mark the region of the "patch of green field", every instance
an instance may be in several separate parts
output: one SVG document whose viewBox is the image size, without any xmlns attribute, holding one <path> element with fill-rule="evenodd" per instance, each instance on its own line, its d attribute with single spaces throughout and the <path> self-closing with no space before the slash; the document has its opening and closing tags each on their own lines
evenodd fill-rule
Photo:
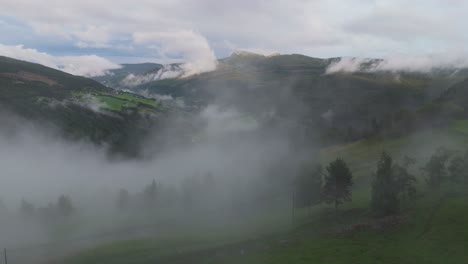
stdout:
<svg viewBox="0 0 468 264">
<path fill-rule="evenodd" d="M 451 129 L 459 133 L 461 133 L 467 136 L 468 136 L 468 120 L 459 120 L 452 123 Z"/>
<path fill-rule="evenodd" d="M 113 97 L 124 99 L 132 102 L 136 102 L 148 105 L 154 107 L 156 107 L 157 104 L 155 100 L 148 99 L 131 93 L 121 93 L 119 94 L 113 95 Z"/>
<path fill-rule="evenodd" d="M 122 107 L 132 107 L 136 108 L 137 104 L 134 102 L 129 101 L 106 95 L 97 95 L 96 98 L 99 101 L 103 103 L 111 110 L 118 111 L 122 111 Z"/>
</svg>

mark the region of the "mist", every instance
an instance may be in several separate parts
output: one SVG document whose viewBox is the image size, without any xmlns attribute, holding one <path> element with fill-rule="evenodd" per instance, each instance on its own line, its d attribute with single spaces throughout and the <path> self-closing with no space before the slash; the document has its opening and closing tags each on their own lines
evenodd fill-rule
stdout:
<svg viewBox="0 0 468 264">
<path fill-rule="evenodd" d="M 122 85 L 126 87 L 134 87 L 143 84 L 159 80 L 174 78 L 178 78 L 184 76 L 184 70 L 179 65 L 173 64 L 175 65 L 165 65 L 157 71 L 153 73 L 141 74 L 142 75 L 136 74 L 130 74 L 125 77 L 121 82 Z"/>
<path fill-rule="evenodd" d="M 164 126 L 164 131 L 155 131 L 153 136 L 147 137 L 142 159 L 110 158 L 106 146 L 98 146 L 86 141 L 70 141 L 61 136 L 60 130 L 46 124 L 35 123 L 13 115 L 1 115 L 0 119 L 3 125 L 0 131 L 0 163 L 3 169 L 0 179 L 0 199 L 4 207 L 0 235 L 0 243 L 13 250 L 25 247 L 32 248 L 67 240 L 67 247 L 60 250 L 62 254 L 108 240 L 136 238 L 145 236 L 185 230 L 207 230 L 221 228 L 226 225 L 239 225 L 250 230 L 255 227 L 247 216 L 254 218 L 268 211 L 289 210 L 289 183 L 295 167 L 296 160 L 285 130 L 279 127 L 266 129 L 255 117 L 249 116 L 232 107 L 228 108 L 217 105 L 209 105 L 188 120 L 175 119 Z M 57 200 L 62 195 L 70 197 L 75 212 L 69 217 L 54 217 L 54 221 L 43 220 L 43 214 L 55 208 Z M 143 200 L 145 189 L 154 181 L 157 185 L 156 203 L 148 207 Z M 117 207 L 118 195 L 122 189 L 129 193 L 129 203 L 124 210 Z M 181 130 L 187 128 L 187 122 L 191 123 L 190 141 L 183 141 Z M 28 217 L 24 217 L 24 202 L 33 206 L 36 213 Z M 69 225 L 74 226 L 70 231 L 57 237 L 56 230 Z M 40 257 L 50 257 L 52 253 L 40 250 Z M 176 143 L 160 145 L 161 141 Z"/>
<path fill-rule="evenodd" d="M 436 70 L 442 70 L 446 69 L 454 71 L 468 67 L 468 57 L 466 54 L 453 52 L 454 53 L 447 53 L 433 54 L 421 56 L 413 55 L 399 55 L 387 56 L 381 59 L 374 59 L 354 57 L 343 57 L 328 66 L 326 73 L 330 74 L 338 72 L 379 72 L 383 71 L 396 72 L 411 72 L 430 73 Z"/>
</svg>

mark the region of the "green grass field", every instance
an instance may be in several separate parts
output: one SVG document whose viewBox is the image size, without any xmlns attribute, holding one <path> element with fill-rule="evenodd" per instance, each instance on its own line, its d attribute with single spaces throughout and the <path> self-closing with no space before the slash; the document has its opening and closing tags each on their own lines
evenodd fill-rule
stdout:
<svg viewBox="0 0 468 264">
<path fill-rule="evenodd" d="M 99 102 L 104 103 L 107 107 L 108 109 L 116 111 L 122 111 L 123 107 L 137 107 L 136 103 L 130 101 L 124 100 L 119 99 L 112 96 L 104 95 L 100 95 L 96 96 Z"/>
<path fill-rule="evenodd" d="M 97 101 L 103 104 L 106 109 L 114 111 L 119 112 L 128 110 L 128 108 L 132 108 L 141 111 L 153 111 L 158 109 L 162 109 L 156 101 L 151 99 L 145 98 L 141 96 L 130 93 L 125 92 L 121 93 L 115 94 L 103 93 L 99 93 L 92 96 L 97 99 Z M 74 93 L 74 98 L 81 98 L 87 94 L 81 93 Z"/>
<path fill-rule="evenodd" d="M 445 146 L 456 149 L 462 150 L 468 147 L 468 121 L 458 121 L 448 129 L 421 132 L 406 137 L 390 139 L 371 139 L 323 149 L 320 154 L 323 163 L 340 156 L 348 161 L 355 175 L 355 185 L 353 189 L 353 201 L 341 205 L 338 218 L 328 205 L 320 205 L 313 208 L 297 211 L 293 223 L 287 211 L 276 221 L 270 221 L 272 216 L 259 217 L 258 220 L 270 225 L 268 231 L 255 235 L 255 231 L 242 230 L 230 229 L 231 235 L 220 229 L 195 236 L 181 236 L 171 239 L 162 237 L 109 243 L 65 258 L 55 263 L 91 264 L 96 263 L 137 263 L 141 264 L 158 263 L 198 263 L 261 264 L 265 263 L 292 264 L 318 263 L 335 264 L 355 263 L 366 264 L 463 263 L 468 263 L 468 191 L 465 186 L 444 186 L 440 191 L 431 191 L 426 189 L 423 178 L 419 172 L 419 168 L 423 164 L 417 164 L 415 171 L 418 175 L 419 197 L 416 201 L 404 203 L 399 223 L 378 229 L 355 230 L 352 227 L 359 223 L 375 223 L 368 210 L 369 201 L 370 177 L 380 153 L 384 150 L 392 154 L 397 160 L 404 155 L 426 158 L 439 146 Z"/>
<path fill-rule="evenodd" d="M 138 102 L 144 104 L 154 107 L 156 107 L 157 104 L 155 100 L 153 100 L 137 96 L 137 95 L 129 93 L 122 93 L 114 95 L 115 98 L 119 98 L 124 99 L 128 101 L 134 102 Z"/>
</svg>

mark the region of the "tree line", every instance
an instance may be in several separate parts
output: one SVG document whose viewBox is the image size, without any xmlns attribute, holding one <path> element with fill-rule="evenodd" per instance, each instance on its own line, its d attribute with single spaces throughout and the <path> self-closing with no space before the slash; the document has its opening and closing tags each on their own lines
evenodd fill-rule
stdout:
<svg viewBox="0 0 468 264">
<path fill-rule="evenodd" d="M 372 175 L 370 204 L 369 208 L 372 214 L 377 217 L 383 217 L 400 213 L 402 205 L 413 200 L 417 197 L 418 178 L 415 173 L 416 159 L 407 156 L 403 157 L 400 162 L 396 162 L 387 152 L 383 152 L 377 162 L 375 170 Z M 293 208 L 305 208 L 323 203 L 332 204 L 336 211 L 341 203 L 352 200 L 353 175 L 347 163 L 341 157 L 337 159 L 329 163 L 324 171 L 321 165 L 311 166 L 303 165 L 295 178 L 293 194 Z M 464 154 L 441 147 L 434 152 L 429 159 L 420 169 L 421 178 L 425 180 L 426 186 L 432 190 L 439 188 L 446 183 L 463 184 L 468 184 L 468 151 Z"/>
</svg>

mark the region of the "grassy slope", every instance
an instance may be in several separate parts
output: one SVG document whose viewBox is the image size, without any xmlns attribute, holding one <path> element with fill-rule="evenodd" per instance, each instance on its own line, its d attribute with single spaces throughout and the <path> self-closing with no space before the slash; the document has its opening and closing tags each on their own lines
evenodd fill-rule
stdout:
<svg viewBox="0 0 468 264">
<path fill-rule="evenodd" d="M 230 236 L 220 230 L 195 237 L 183 236 L 180 240 L 159 238 L 111 243 L 67 258 L 62 263 L 156 263 L 244 263 L 286 263 L 290 264 L 309 263 L 373 263 L 468 263 L 468 254 L 466 250 L 468 234 L 468 193 L 461 188 L 450 186 L 434 194 L 424 189 L 423 178 L 419 178 L 421 198 L 412 204 L 406 204 L 403 214 L 407 220 L 397 227 L 379 231 L 354 232 L 344 236 L 336 235 L 344 228 L 356 223 L 372 221 L 367 210 L 369 199 L 369 175 L 373 170 L 378 156 L 383 149 L 398 157 L 404 154 L 428 156 L 435 148 L 441 145 L 462 149 L 468 145 L 468 130 L 467 121 L 460 121 L 448 130 L 428 131 L 397 139 L 381 140 L 375 139 L 324 149 L 321 156 L 324 162 L 337 156 L 341 156 L 349 161 L 356 175 L 353 197 L 353 201 L 342 206 L 338 220 L 331 209 L 325 205 L 318 206 L 307 212 L 297 212 L 295 225 L 292 229 L 287 217 L 275 223 L 278 233 L 253 239 L 246 235 Z M 286 223 L 290 228 L 283 228 Z"/>
<path fill-rule="evenodd" d="M 154 100 L 149 99 L 135 94 L 129 93 L 122 93 L 116 94 L 102 93 L 94 97 L 99 101 L 104 104 L 104 108 L 117 112 L 124 112 L 130 109 L 139 111 L 158 112 L 165 109 Z"/>
<path fill-rule="evenodd" d="M 65 136 L 75 139 L 88 139 L 97 144 L 108 143 L 112 152 L 133 156 L 137 154 L 140 143 L 135 138 L 143 138 L 144 134 L 148 132 L 153 120 L 148 119 L 129 111 L 119 112 L 121 104 L 138 105 L 138 110 L 158 112 L 163 109 L 154 105 L 155 101 L 147 102 L 138 96 L 123 98 L 110 99 L 110 110 L 118 110 L 111 114 L 96 111 L 79 103 L 69 103 L 77 100 L 80 95 L 91 94 L 98 95 L 111 95 L 113 90 L 104 86 L 96 81 L 90 79 L 69 74 L 37 64 L 22 61 L 0 56 L 0 108 L 34 121 L 47 124 L 51 124 L 64 132 Z M 50 107 L 54 103 L 54 107 Z"/>
</svg>

